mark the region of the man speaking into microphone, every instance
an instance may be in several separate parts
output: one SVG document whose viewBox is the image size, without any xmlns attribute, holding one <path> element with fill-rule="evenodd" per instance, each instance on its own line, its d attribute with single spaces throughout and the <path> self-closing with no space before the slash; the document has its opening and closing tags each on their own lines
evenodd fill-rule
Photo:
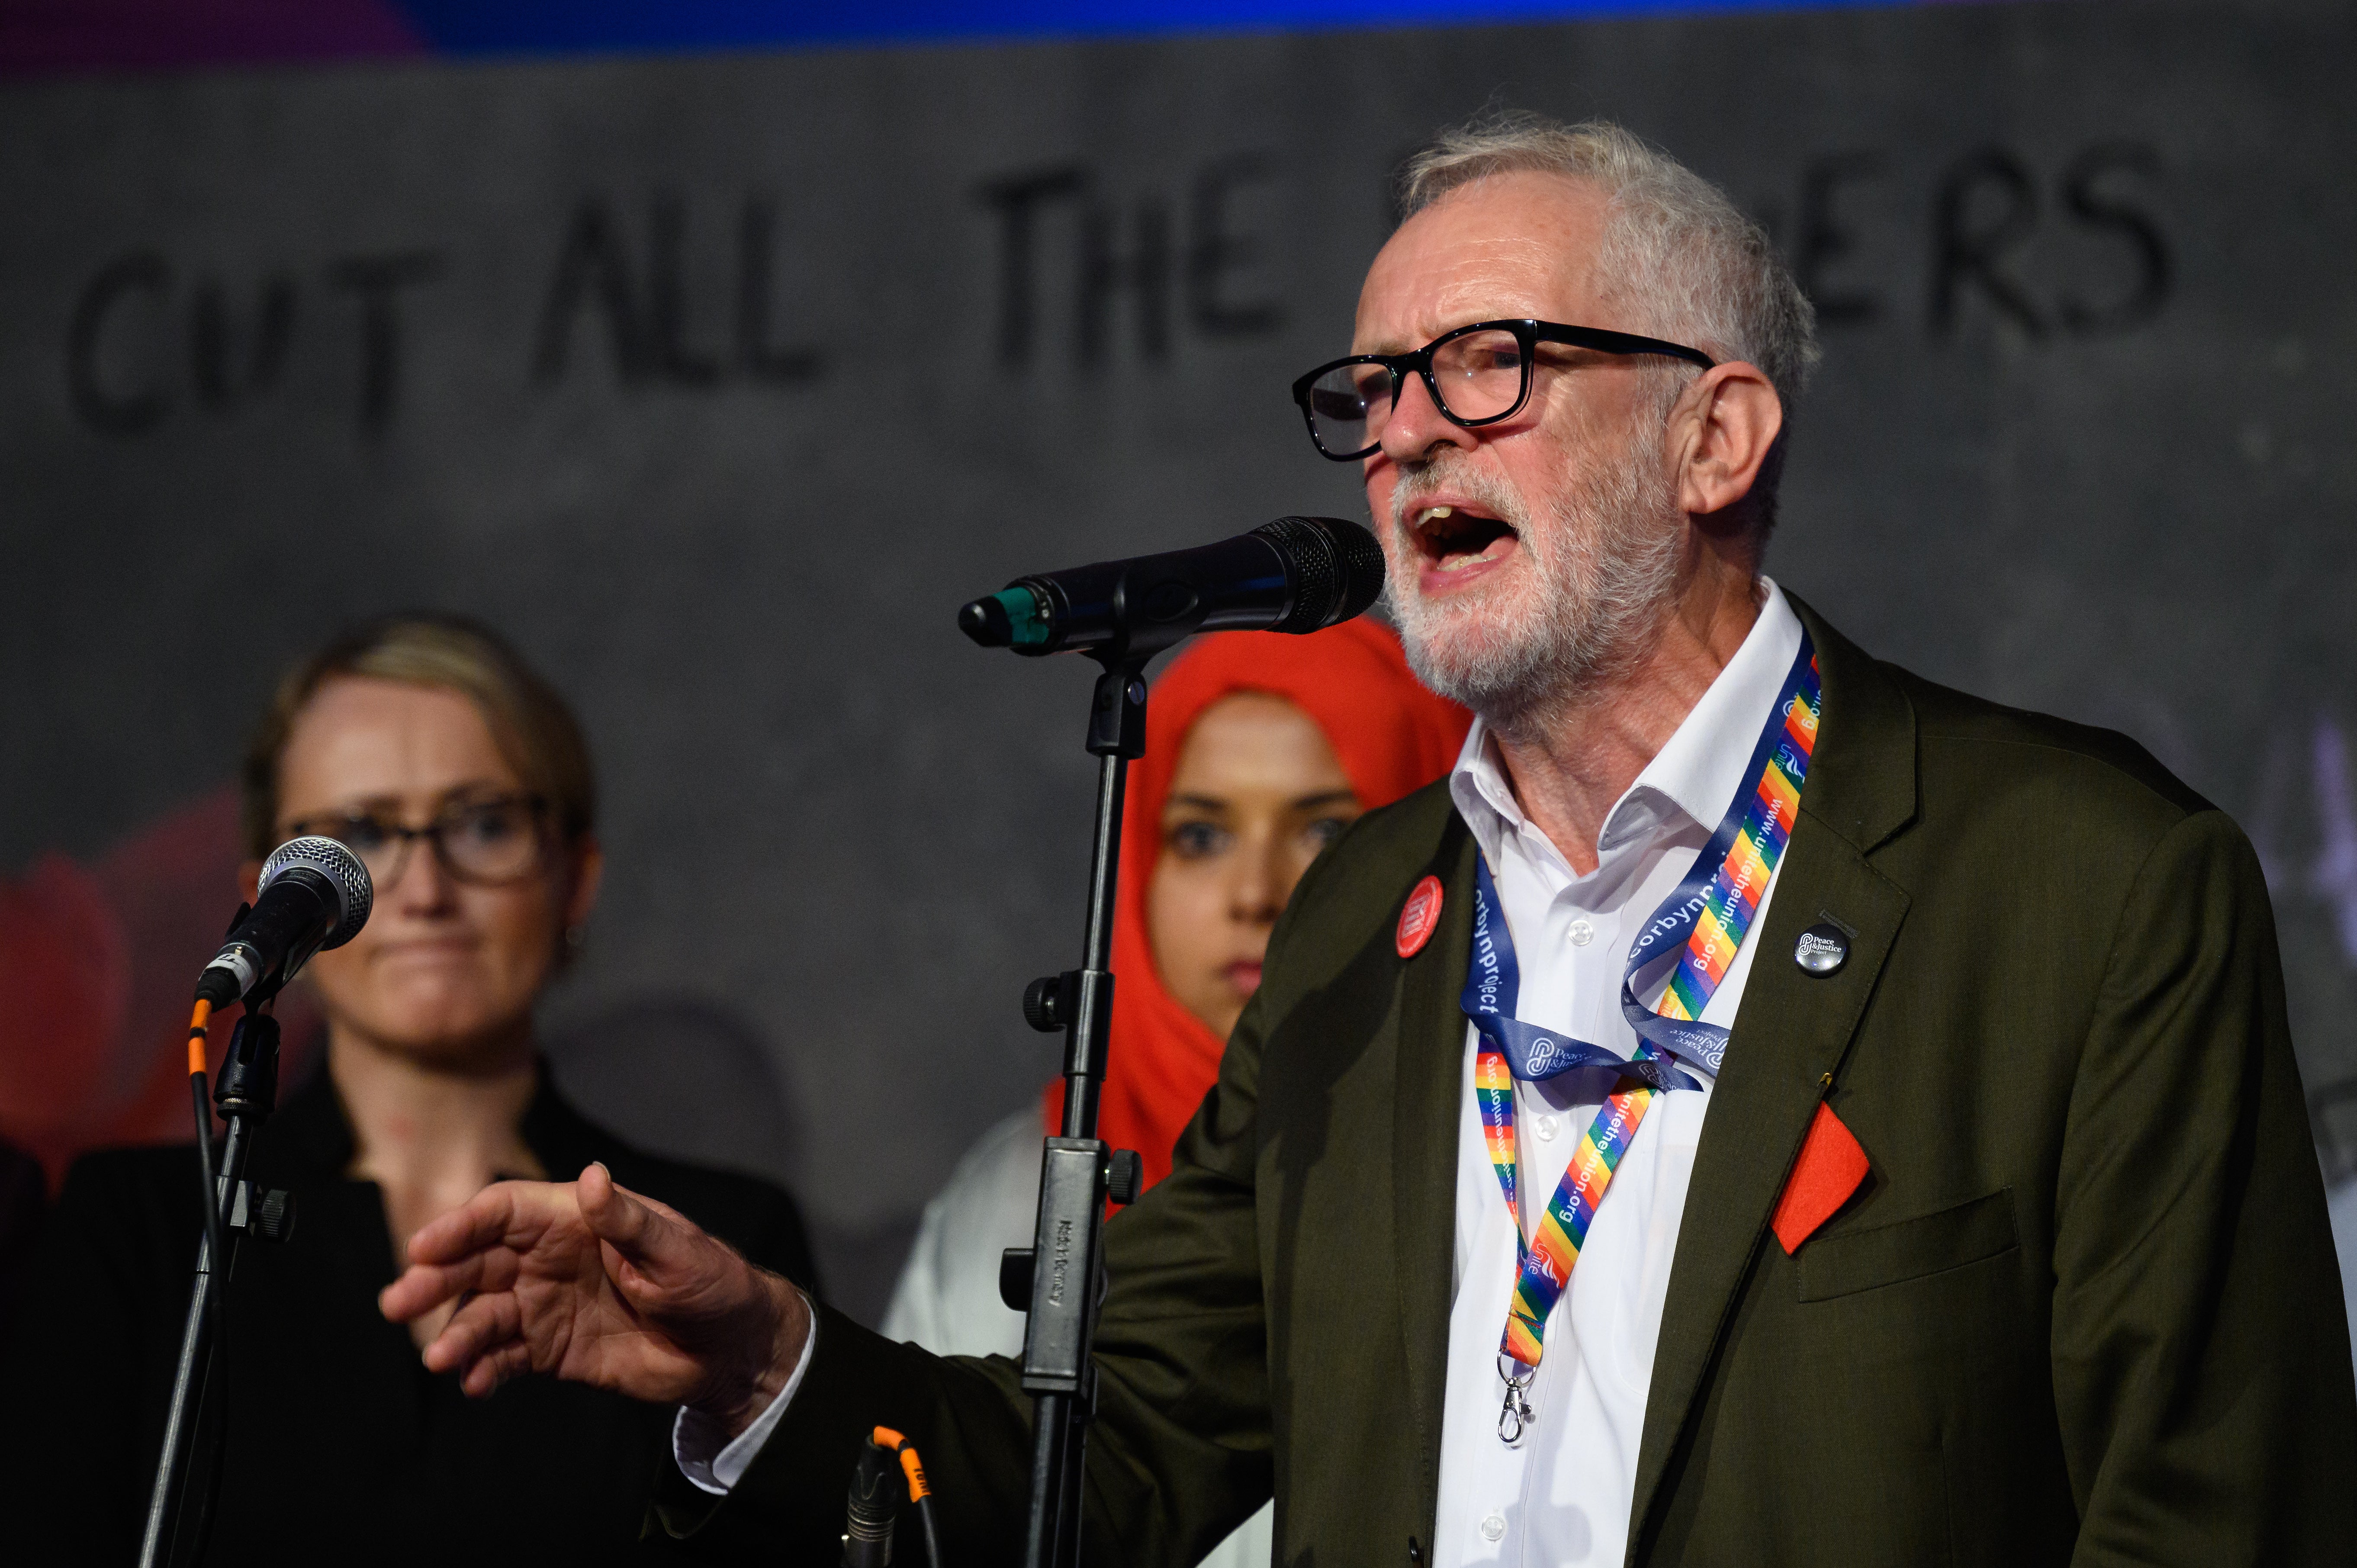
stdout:
<svg viewBox="0 0 2357 1568">
<path fill-rule="evenodd" d="M 1760 573 L 1792 403 L 1815 352 L 1811 309 L 1761 234 L 1713 186 L 1616 128 L 1505 118 L 1445 136 L 1410 166 L 1403 220 L 1365 277 L 1351 354 L 1302 377 L 1294 392 L 1322 456 L 1361 464 L 1395 618 L 1418 676 L 1480 715 L 1450 779 L 1358 822 L 1303 878 L 1171 1176 L 1110 1224 L 1083 1561 L 1185 1565 L 1275 1493 L 1282 1563 L 2288 1563 L 2344 1560 L 2357 1535 L 2357 1392 L 2259 866 L 2236 827 L 2123 737 L 1982 703 L 1878 662 Z M 857 1447 L 879 1422 L 919 1443 L 956 1562 L 1011 1562 L 1022 1542 L 1030 1405 L 1006 1360 L 940 1359 L 865 1332 L 593 1168 L 571 1184 L 501 1184 L 419 1233 L 384 1310 L 404 1321 L 467 1296 L 425 1358 L 479 1394 L 534 1370 L 681 1405 L 664 1526 L 726 1558 L 831 1562 Z"/>
</svg>

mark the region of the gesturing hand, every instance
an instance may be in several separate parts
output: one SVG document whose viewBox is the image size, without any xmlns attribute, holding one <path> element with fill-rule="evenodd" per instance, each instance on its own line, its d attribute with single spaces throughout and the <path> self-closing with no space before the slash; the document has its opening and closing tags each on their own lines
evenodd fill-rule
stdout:
<svg viewBox="0 0 2357 1568">
<path fill-rule="evenodd" d="M 775 1398 L 799 1359 L 811 1324 L 807 1302 L 790 1283 L 759 1269 L 671 1208 L 617 1186 L 602 1165 L 591 1165 L 572 1184 L 500 1182 L 417 1231 L 409 1244 L 411 1265 L 379 1298 L 386 1317 L 406 1323 L 457 1297 L 457 1309 L 423 1354 L 432 1371 L 459 1370 L 466 1393 L 485 1398 L 501 1383 L 530 1370 L 611 1390 L 642 1401 L 694 1406 L 734 1436 Z"/>
</svg>

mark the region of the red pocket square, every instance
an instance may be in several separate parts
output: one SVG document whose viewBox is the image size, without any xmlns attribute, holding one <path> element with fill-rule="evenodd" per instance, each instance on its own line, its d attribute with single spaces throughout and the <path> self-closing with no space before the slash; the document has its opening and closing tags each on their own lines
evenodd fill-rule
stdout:
<svg viewBox="0 0 2357 1568">
<path fill-rule="evenodd" d="M 1773 1214 L 1771 1228 L 1790 1255 L 1852 1196 L 1872 1167 L 1863 1148 L 1829 1106 L 1820 1103 L 1804 1144 Z"/>
</svg>

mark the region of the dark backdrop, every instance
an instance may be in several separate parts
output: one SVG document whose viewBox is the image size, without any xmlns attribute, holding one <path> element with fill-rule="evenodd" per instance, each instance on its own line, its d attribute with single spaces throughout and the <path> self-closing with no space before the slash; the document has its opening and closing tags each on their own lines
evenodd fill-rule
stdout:
<svg viewBox="0 0 2357 1568">
<path fill-rule="evenodd" d="M 1803 409 L 1771 570 L 1871 648 L 1946 682 L 2127 730 L 2243 822 L 2265 854 L 2282 924 L 2301 1058 L 2336 1170 L 2334 1088 L 2357 1077 L 2357 800 L 2344 734 L 2357 715 L 2346 413 L 2352 405 L 2351 20 L 2341 6 L 2040 5 L 1680 19 L 1531 28 L 273 73 L 19 86 L 0 94 L 0 492 L 11 611 L 0 631 L 0 870 L 54 847 L 86 857 L 230 776 L 237 737 L 283 661 L 350 617 L 406 604 L 457 607 L 506 627 L 581 705 L 599 754 L 611 871 L 586 961 L 552 1005 L 552 1030 L 580 1039 L 584 1093 L 655 1142 L 785 1174 L 829 1235 L 856 1302 L 880 1292 L 909 1218 L 975 1132 L 1032 1095 L 1055 1057 L 1016 1016 L 1020 983 L 1075 953 L 1090 764 L 1078 746 L 1088 666 L 1023 664 L 963 644 L 951 610 L 1022 570 L 1218 537 L 1284 510 L 1358 511 L 1351 472 L 1312 455 L 1285 393 L 1293 373 L 1343 349 L 1359 274 L 1386 231 L 1388 173 L 1429 129 L 1492 102 L 1623 120 L 1727 185 L 1791 250 L 1824 316 L 1826 364 Z M 648 1077 L 667 1055 L 729 1094 L 725 1117 Z"/>
</svg>

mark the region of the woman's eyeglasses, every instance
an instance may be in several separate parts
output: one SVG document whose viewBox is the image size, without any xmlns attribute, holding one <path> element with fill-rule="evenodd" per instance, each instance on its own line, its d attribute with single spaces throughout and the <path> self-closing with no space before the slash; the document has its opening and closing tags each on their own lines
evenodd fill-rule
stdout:
<svg viewBox="0 0 2357 1568">
<path fill-rule="evenodd" d="M 1461 427 L 1480 427 L 1510 418 L 1525 405 L 1531 393 L 1536 344 L 1556 343 L 1614 355 L 1657 355 L 1681 359 L 1708 371 L 1717 363 L 1697 349 L 1611 330 L 1527 319 L 1481 322 L 1456 329 L 1407 354 L 1351 356 L 1320 367 L 1296 381 L 1292 390 L 1319 453 L 1339 462 L 1359 459 L 1376 450 L 1406 375 L 1418 374 L 1442 414 Z"/>
<path fill-rule="evenodd" d="M 346 845 L 361 859 L 380 890 L 395 884 L 405 868 L 411 848 L 418 840 L 429 841 L 439 866 L 455 880 L 479 886 L 494 886 L 523 880 L 543 869 L 548 840 L 545 804 L 535 797 L 513 796 L 458 802 L 447 807 L 424 827 L 411 827 L 383 815 L 364 814 L 309 818 L 292 824 L 292 833 L 324 835 Z"/>
</svg>

